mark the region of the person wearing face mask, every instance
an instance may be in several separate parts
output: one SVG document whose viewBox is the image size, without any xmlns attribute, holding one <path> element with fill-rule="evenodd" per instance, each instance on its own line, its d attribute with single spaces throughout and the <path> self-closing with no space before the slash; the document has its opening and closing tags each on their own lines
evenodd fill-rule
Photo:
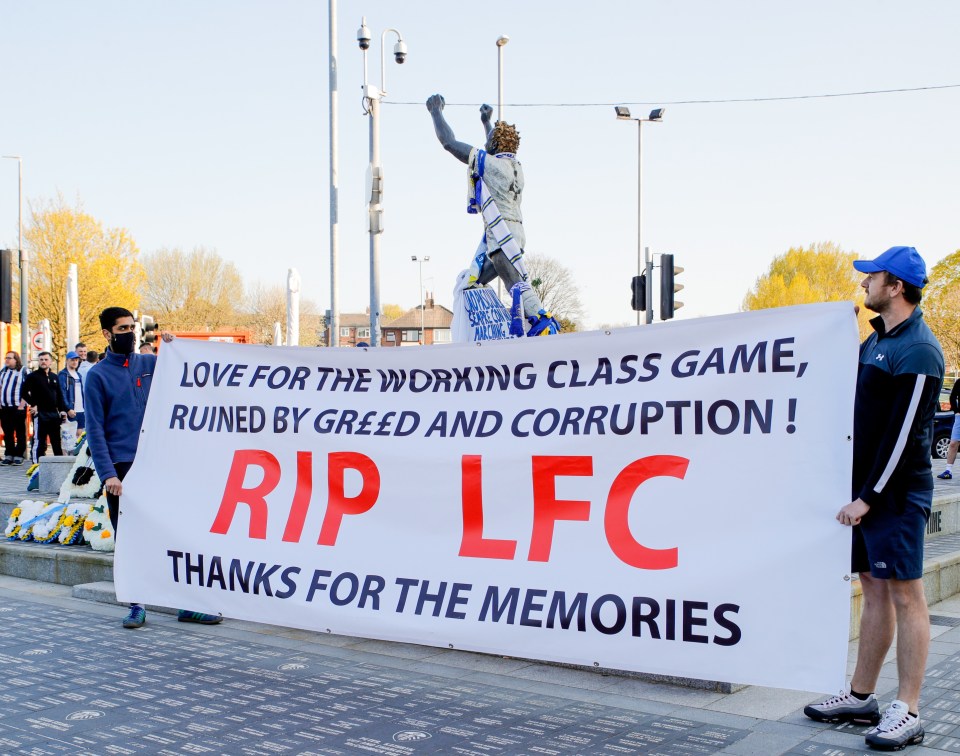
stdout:
<svg viewBox="0 0 960 756">
<path fill-rule="evenodd" d="M 98 477 L 103 481 L 112 525 L 117 535 L 122 481 L 134 462 L 143 418 L 157 359 L 155 354 L 141 354 L 135 350 L 136 334 L 133 314 L 125 308 L 109 307 L 100 314 L 100 323 L 108 348 L 102 359 L 87 372 L 83 395 L 89 447 Z M 146 622 L 146 612 L 142 605 L 134 602 L 122 625 L 126 628 L 139 628 Z M 181 610 L 178 615 L 179 621 L 216 624 L 223 620 L 221 616 Z M 173 337 L 165 334 L 163 339 L 168 340 Z"/>
<path fill-rule="evenodd" d="M 67 408 L 56 372 L 51 369 L 53 365 L 52 355 L 45 351 L 38 355 L 39 368 L 24 379 L 21 395 L 22 400 L 31 407 L 34 419 L 34 439 L 32 447 L 32 458 L 35 463 L 46 454 L 48 436 L 54 455 L 62 456 L 60 425 L 67 417 Z"/>
</svg>

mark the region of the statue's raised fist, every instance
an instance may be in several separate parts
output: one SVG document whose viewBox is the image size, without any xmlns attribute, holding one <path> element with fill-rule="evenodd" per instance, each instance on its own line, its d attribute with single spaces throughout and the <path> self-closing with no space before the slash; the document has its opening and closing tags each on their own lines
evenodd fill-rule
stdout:
<svg viewBox="0 0 960 756">
<path fill-rule="evenodd" d="M 489 121 L 493 114 L 493 109 L 491 105 L 485 103 L 481 105 L 480 110 L 481 119 L 484 121 Z"/>
<path fill-rule="evenodd" d="M 444 98 L 440 94 L 431 95 L 426 102 L 426 108 L 431 112 L 442 111 L 445 104 Z"/>
</svg>

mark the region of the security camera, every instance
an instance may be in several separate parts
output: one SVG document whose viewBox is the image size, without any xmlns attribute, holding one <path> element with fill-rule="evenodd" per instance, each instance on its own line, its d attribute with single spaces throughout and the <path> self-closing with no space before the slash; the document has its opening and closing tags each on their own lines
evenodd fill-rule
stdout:
<svg viewBox="0 0 960 756">
<path fill-rule="evenodd" d="M 357 33 L 357 38 L 358 44 L 361 50 L 365 51 L 370 48 L 371 40 L 371 36 L 369 28 L 366 25 L 364 17 L 361 26 Z"/>
<path fill-rule="evenodd" d="M 404 64 L 407 54 L 407 46 L 401 39 L 394 45 L 394 53 L 397 64 Z"/>
</svg>

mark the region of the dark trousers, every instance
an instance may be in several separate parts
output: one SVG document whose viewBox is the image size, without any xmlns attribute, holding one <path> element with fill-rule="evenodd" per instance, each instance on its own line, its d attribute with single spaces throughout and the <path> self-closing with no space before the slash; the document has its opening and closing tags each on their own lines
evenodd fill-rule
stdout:
<svg viewBox="0 0 960 756">
<path fill-rule="evenodd" d="M 106 495 L 108 506 L 110 519 L 114 529 L 114 534 L 115 538 L 117 533 L 120 497 L 107 493 Z M 122 462 L 113 464 L 118 478 L 122 481 L 132 465 L 132 462 Z"/>
<path fill-rule="evenodd" d="M 49 420 L 45 420 L 38 416 L 35 421 L 35 433 L 34 437 L 35 445 L 35 456 L 34 461 L 38 462 L 40 458 L 46 454 L 48 436 L 54 455 L 62 456 L 62 451 L 60 429 L 61 422 L 59 417 Z"/>
<path fill-rule="evenodd" d="M 12 406 L 0 407 L 0 425 L 4 435 L 5 457 L 25 458 L 27 436 L 26 431 L 26 410 L 22 410 Z"/>
</svg>

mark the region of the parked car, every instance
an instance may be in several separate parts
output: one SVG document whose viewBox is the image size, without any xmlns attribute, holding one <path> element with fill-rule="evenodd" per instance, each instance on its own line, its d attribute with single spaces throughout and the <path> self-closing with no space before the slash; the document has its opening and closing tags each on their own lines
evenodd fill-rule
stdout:
<svg viewBox="0 0 960 756">
<path fill-rule="evenodd" d="M 949 399 L 950 395 L 950 390 L 942 390 L 940 395 L 939 407 L 934 417 L 934 434 L 931 452 L 933 458 L 946 460 L 954 421 L 954 414 L 950 407 Z"/>
</svg>

